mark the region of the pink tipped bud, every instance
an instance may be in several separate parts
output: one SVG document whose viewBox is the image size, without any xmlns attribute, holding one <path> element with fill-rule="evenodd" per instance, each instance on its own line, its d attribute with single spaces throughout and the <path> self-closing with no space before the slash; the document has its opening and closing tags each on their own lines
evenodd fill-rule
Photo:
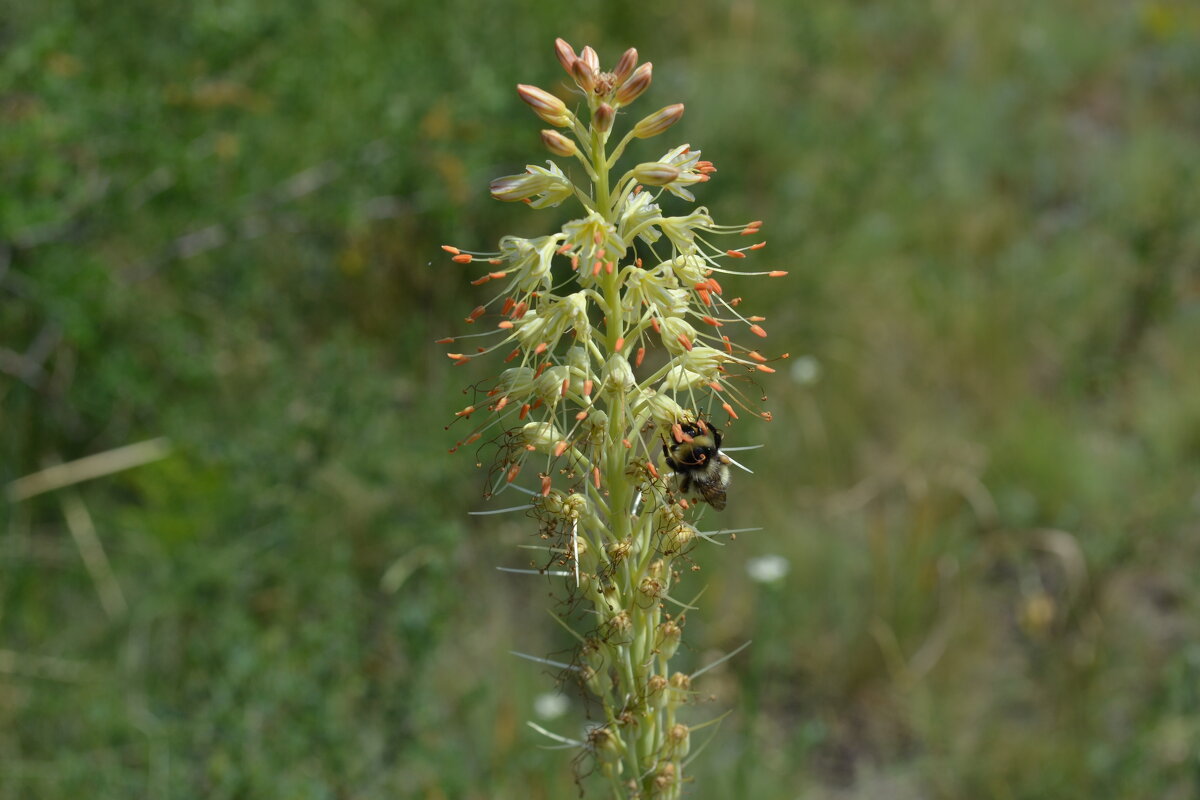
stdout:
<svg viewBox="0 0 1200 800">
<path fill-rule="evenodd" d="M 605 132 L 609 131 L 612 127 L 615 119 L 615 109 L 607 103 L 602 103 L 596 110 L 593 116 L 593 126 L 598 130 Z"/>
<path fill-rule="evenodd" d="M 650 84 L 652 79 L 652 65 L 649 61 L 637 68 L 633 73 L 618 89 L 614 97 L 615 101 L 621 105 L 626 105 L 632 102 L 643 93 Z"/>
<path fill-rule="evenodd" d="M 684 104 L 675 104 L 663 108 L 639 121 L 634 127 L 632 133 L 637 138 L 648 138 L 662 133 L 672 126 L 682 117 L 684 110 Z"/>
<path fill-rule="evenodd" d="M 527 103 L 542 120 L 557 127 L 565 127 L 571 125 L 572 117 L 565 104 L 562 100 L 546 91 L 535 86 L 519 84 L 517 88 L 519 95 L 523 101 Z"/>
<path fill-rule="evenodd" d="M 633 71 L 637 63 L 638 53 L 635 48 L 629 48 L 621 57 L 613 71 L 614 81 L 619 84 L 625 80 Z"/>
<path fill-rule="evenodd" d="M 577 85 L 586 93 L 590 93 L 595 89 L 596 71 L 585 62 L 581 57 L 572 62 L 571 73 Z"/>
<path fill-rule="evenodd" d="M 579 57 L 582 60 L 591 68 L 594 73 L 600 71 L 598 54 L 591 46 L 585 46 L 583 50 L 580 52 Z"/>
<path fill-rule="evenodd" d="M 573 48 L 570 44 L 560 37 L 555 39 L 555 52 L 557 57 L 564 69 L 568 74 L 572 74 L 572 66 L 577 57 Z"/>
<path fill-rule="evenodd" d="M 540 132 L 541 138 L 543 143 L 550 152 L 558 156 L 569 157 L 574 155 L 578 152 L 576 145 L 572 140 L 555 130 L 546 129 Z"/>
<path fill-rule="evenodd" d="M 638 182 L 648 185 L 657 186 L 670 183 L 679 177 L 680 171 L 676 166 L 662 162 L 645 162 L 633 168 L 633 175 Z"/>
</svg>

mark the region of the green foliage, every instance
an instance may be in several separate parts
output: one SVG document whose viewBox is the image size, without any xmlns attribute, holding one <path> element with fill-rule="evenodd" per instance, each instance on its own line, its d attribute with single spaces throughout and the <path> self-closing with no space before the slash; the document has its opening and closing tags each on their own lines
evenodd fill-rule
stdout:
<svg viewBox="0 0 1200 800">
<path fill-rule="evenodd" d="M 700 680 L 694 723 L 735 710 L 694 765 L 695 797 L 1186 798 L 1200 794 L 1200 602 L 1195 488 L 1200 478 L 1199 149 L 1200 16 L 1187 3 L 794 3 L 576 4 L 505 2 L 103 3 L 10 3 L 0 38 L 0 482 L 147 438 L 170 437 L 170 458 L 78 486 L 129 610 L 107 614 L 65 518 L 60 492 L 0 507 L 0 797 L 560 797 L 574 791 L 562 753 L 544 753 L 524 723 L 547 676 L 503 654 L 560 650 L 528 585 L 493 573 L 534 535 L 520 518 L 465 518 L 483 489 L 471 452 L 448 457 L 445 425 L 474 374 L 450 370 L 430 341 L 456 331 L 478 296 L 437 245 L 540 233 L 538 217 L 488 200 L 487 180 L 520 169 L 540 126 L 515 99 L 516 82 L 555 87 L 552 38 L 595 42 L 606 60 L 635 45 L 671 86 L 651 86 L 646 105 L 682 99 L 689 110 L 677 128 L 720 169 L 698 194 L 717 216 L 764 218 L 771 266 L 790 270 L 791 297 L 739 285 L 793 358 L 768 387 L 775 423 L 733 427 L 729 444 L 770 443 L 744 458 L 757 475 L 737 475 L 721 524 L 767 528 L 694 554 L 709 585 L 680 658 L 701 666 L 750 637 L 752 648 Z M 742 564 L 768 552 L 789 558 L 792 571 L 777 585 L 752 583 Z M 572 736 L 588 711 L 579 703 L 547 726 Z M 820 369 L 789 370 L 805 354 Z"/>
</svg>

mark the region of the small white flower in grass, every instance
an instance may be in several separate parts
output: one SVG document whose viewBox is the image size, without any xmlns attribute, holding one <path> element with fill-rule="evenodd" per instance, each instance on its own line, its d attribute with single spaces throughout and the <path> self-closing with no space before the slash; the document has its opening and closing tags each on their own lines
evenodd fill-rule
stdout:
<svg viewBox="0 0 1200 800">
<path fill-rule="evenodd" d="M 533 709 L 536 716 L 544 720 L 554 720 L 564 715 L 569 710 L 569 700 L 563 694 L 556 692 L 546 692 L 536 696 L 533 705 Z"/>
<path fill-rule="evenodd" d="M 780 581 L 787 575 L 790 569 L 790 563 L 785 557 L 775 554 L 769 554 L 747 560 L 746 565 L 747 573 L 752 580 L 759 583 L 768 584 Z"/>
</svg>

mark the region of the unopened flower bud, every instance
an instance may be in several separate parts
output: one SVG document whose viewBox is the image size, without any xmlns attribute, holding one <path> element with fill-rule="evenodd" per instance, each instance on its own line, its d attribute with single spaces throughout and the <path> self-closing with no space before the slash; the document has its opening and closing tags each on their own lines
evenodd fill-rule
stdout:
<svg viewBox="0 0 1200 800">
<path fill-rule="evenodd" d="M 561 37 L 555 39 L 555 53 L 560 63 L 568 74 L 572 74 L 572 66 L 577 57 L 572 46 Z"/>
<path fill-rule="evenodd" d="M 639 121 L 634 127 L 632 133 L 637 138 L 648 138 L 662 133 L 672 126 L 682 117 L 684 110 L 684 104 L 674 104 L 665 107 Z"/>
<path fill-rule="evenodd" d="M 569 138 L 555 130 L 545 129 L 540 132 L 541 138 L 543 143 L 550 152 L 558 156 L 569 157 L 574 155 L 578 152 L 576 144 Z"/>
<path fill-rule="evenodd" d="M 590 46 L 585 46 L 578 57 L 587 64 L 591 68 L 593 72 L 599 72 L 599 60 L 597 52 Z"/>
<path fill-rule="evenodd" d="M 633 175 L 638 182 L 648 185 L 655 186 L 666 185 L 679 178 L 680 170 L 675 166 L 662 162 L 644 162 L 633 168 Z"/>
<path fill-rule="evenodd" d="M 557 127 L 565 127 L 570 126 L 573 118 L 562 100 L 546 91 L 535 86 L 518 84 L 518 93 L 522 100 L 527 103 L 542 120 Z"/>
<path fill-rule="evenodd" d="M 637 63 L 638 53 L 635 48 L 629 48 L 622 55 L 613 71 L 613 77 L 615 82 L 619 84 L 628 78 L 633 71 Z"/>
<path fill-rule="evenodd" d="M 581 57 L 572 62 L 571 73 L 577 85 L 586 93 L 591 93 L 595 87 L 596 72 Z"/>
<path fill-rule="evenodd" d="M 626 105 L 632 102 L 644 92 L 650 84 L 652 79 L 652 65 L 649 61 L 637 68 L 633 73 L 617 90 L 613 99 L 620 105 Z"/>
<path fill-rule="evenodd" d="M 615 117 L 615 109 L 607 103 L 602 103 L 596 110 L 593 116 L 593 126 L 598 130 L 605 132 L 609 131 L 612 127 Z"/>
</svg>

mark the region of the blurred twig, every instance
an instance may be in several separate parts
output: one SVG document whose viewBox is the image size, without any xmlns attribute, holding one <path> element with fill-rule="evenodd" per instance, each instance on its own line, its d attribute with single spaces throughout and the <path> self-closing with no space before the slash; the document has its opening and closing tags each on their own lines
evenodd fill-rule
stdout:
<svg viewBox="0 0 1200 800">
<path fill-rule="evenodd" d="M 161 437 L 118 448 L 62 464 L 55 465 L 13 481 L 6 488 L 6 495 L 10 501 L 20 501 L 48 492 L 162 459 L 170 453 L 170 444 L 166 438 Z"/>
</svg>

